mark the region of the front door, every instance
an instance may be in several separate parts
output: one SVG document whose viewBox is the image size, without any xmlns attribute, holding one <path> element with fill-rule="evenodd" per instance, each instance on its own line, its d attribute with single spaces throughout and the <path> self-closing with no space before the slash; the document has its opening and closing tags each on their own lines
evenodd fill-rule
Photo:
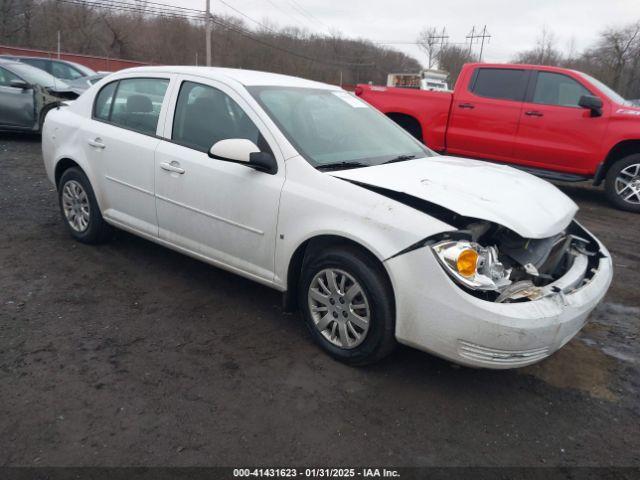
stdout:
<svg viewBox="0 0 640 480">
<path fill-rule="evenodd" d="M 510 162 L 514 161 L 513 152 L 522 103 L 527 86 L 528 74 L 526 70 L 514 68 L 492 68 L 478 67 L 472 76 L 468 85 L 460 87 L 459 92 L 455 93 L 451 109 L 451 118 L 447 133 L 447 151 L 452 154 Z"/>
<path fill-rule="evenodd" d="M 36 126 L 36 120 L 34 100 L 34 90 L 31 88 L 24 89 L 10 86 L 13 80 L 23 80 L 5 68 L 0 67 L 0 125 L 16 128 L 26 128 L 31 129 Z"/>
<path fill-rule="evenodd" d="M 603 160 L 598 156 L 607 126 L 609 112 L 605 108 L 602 116 L 592 116 L 590 110 L 579 107 L 578 103 L 581 95 L 593 95 L 590 91 L 576 79 L 564 74 L 544 71 L 536 72 L 525 102 L 522 107 L 519 128 L 515 145 L 515 155 L 527 164 L 535 167 L 581 174 L 593 174 L 593 167 Z"/>
<path fill-rule="evenodd" d="M 274 276 L 274 259 L 278 205 L 284 178 L 284 162 L 275 142 L 257 115 L 242 98 L 223 85 L 198 78 L 190 79 L 185 77 L 179 87 L 179 93 L 167 120 L 166 141 L 162 141 L 156 152 L 156 199 L 160 238 L 221 265 L 263 280 L 272 281 Z M 280 167 L 274 176 L 244 166 L 210 158 L 208 152 L 213 144 L 222 139 L 241 138 L 252 140 L 262 151 L 270 151 L 275 155 Z"/>
<path fill-rule="evenodd" d="M 103 215 L 108 219 L 124 227 L 130 227 L 142 233 L 156 237 L 158 232 L 154 192 L 154 154 L 160 142 L 157 133 L 159 123 L 164 114 L 163 102 L 169 83 L 169 78 L 126 78 L 108 84 L 102 88 L 96 99 L 92 120 L 88 121 L 82 130 L 82 144 L 88 158 L 94 164 L 94 170 L 103 176 L 101 206 Z"/>
</svg>

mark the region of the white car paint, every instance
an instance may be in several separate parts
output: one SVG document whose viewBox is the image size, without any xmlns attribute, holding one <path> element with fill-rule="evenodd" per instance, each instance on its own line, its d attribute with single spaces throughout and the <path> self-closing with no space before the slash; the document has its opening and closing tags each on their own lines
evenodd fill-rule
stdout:
<svg viewBox="0 0 640 480">
<path fill-rule="evenodd" d="M 286 76 L 241 70 L 189 67 L 143 67 L 118 72 L 92 86 L 80 99 L 47 115 L 42 144 L 45 167 L 50 180 L 55 183 L 57 164 L 69 158 L 83 169 L 91 183 L 104 219 L 110 224 L 284 292 L 289 288 L 288 271 L 295 252 L 308 240 L 327 234 L 351 239 L 373 254 L 384 266 L 393 284 L 396 308 L 396 336 L 399 341 L 466 365 L 504 368 L 534 363 L 552 353 L 580 330 L 588 314 L 606 293 L 612 274 L 610 257 L 603 246 L 598 272 L 589 284 L 567 295 L 561 294 L 519 304 L 497 304 L 476 298 L 455 285 L 426 246 L 401 255 L 404 250 L 433 235 L 457 230 L 452 225 L 353 182 L 409 194 L 467 216 L 489 220 L 529 238 L 543 238 L 559 233 L 571 222 L 578 207 L 551 184 L 510 168 L 467 160 L 441 157 L 335 172 L 322 172 L 310 165 L 248 91 L 247 87 L 272 85 L 310 88 L 342 92 L 338 87 Z M 226 93 L 242 108 L 272 148 L 279 170 L 272 176 L 239 164 L 213 160 L 206 154 L 170 141 L 180 82 L 187 80 L 209 85 Z M 155 136 L 145 135 L 92 119 L 93 100 L 102 87 L 116 79 L 157 77 L 170 80 Z M 465 344 L 475 345 L 483 354 L 466 355 Z"/>
<path fill-rule="evenodd" d="M 574 217 L 578 209 L 574 202 L 548 182 L 513 168 L 506 166 L 453 157 L 439 156 L 426 160 L 422 159 L 387 165 L 341 171 L 332 174 L 335 176 L 411 195 L 439 205 L 465 216 L 487 220 L 506 226 L 525 238 L 547 238 L 566 228 Z"/>
</svg>

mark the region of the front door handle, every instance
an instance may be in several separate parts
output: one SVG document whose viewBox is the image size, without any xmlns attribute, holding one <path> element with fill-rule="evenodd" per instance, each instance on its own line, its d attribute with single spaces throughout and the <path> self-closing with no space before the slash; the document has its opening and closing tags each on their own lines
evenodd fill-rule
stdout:
<svg viewBox="0 0 640 480">
<path fill-rule="evenodd" d="M 102 139 L 98 137 L 99 138 L 91 139 L 87 140 L 88 145 L 89 145 L 95 148 L 102 149 L 106 148 L 106 144 L 102 143 Z"/>
<path fill-rule="evenodd" d="M 473 104 L 469 103 L 461 103 L 463 104 L 459 104 L 458 107 L 464 109 L 474 109 L 475 107 Z"/>
<path fill-rule="evenodd" d="M 159 167 L 166 171 L 179 174 L 184 174 L 185 172 L 184 168 L 179 167 L 177 162 L 167 163 L 169 162 L 162 162 Z"/>
<path fill-rule="evenodd" d="M 530 116 L 542 117 L 544 115 L 542 112 L 536 111 L 527 111 L 526 110 L 525 115 Z"/>
</svg>

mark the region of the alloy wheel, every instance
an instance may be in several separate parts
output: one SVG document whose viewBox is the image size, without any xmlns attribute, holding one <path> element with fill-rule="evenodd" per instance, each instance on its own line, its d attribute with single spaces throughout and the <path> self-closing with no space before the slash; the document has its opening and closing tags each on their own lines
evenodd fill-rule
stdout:
<svg viewBox="0 0 640 480">
<path fill-rule="evenodd" d="M 615 188 L 616 194 L 626 202 L 635 205 L 640 205 L 640 163 L 636 164 L 632 164 L 621 170 L 617 177 L 616 177 L 614 186 Z"/>
<path fill-rule="evenodd" d="M 80 183 L 74 180 L 70 180 L 64 184 L 62 192 L 62 205 L 64 214 L 67 221 L 71 228 L 78 233 L 82 233 L 88 228 L 90 219 L 90 207 L 88 195 Z"/>
<path fill-rule="evenodd" d="M 315 327 L 329 342 L 338 347 L 345 349 L 352 349 L 361 344 L 365 339 L 369 330 L 371 317 L 369 302 L 363 288 L 351 275 L 341 269 L 328 268 L 317 273 L 311 281 L 308 292 L 308 304 Z"/>
</svg>

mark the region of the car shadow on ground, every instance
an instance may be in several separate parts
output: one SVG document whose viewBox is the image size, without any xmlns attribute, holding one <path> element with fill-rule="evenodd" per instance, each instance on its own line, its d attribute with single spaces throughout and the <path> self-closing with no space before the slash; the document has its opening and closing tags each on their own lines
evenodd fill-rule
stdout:
<svg viewBox="0 0 640 480">
<path fill-rule="evenodd" d="M 260 313 L 261 326 L 268 332 L 278 332 L 278 336 L 286 336 L 282 343 L 292 346 L 291 350 L 283 351 L 274 346 L 274 350 L 266 353 L 272 357 L 282 356 L 278 363 L 287 361 L 300 364 L 311 361 L 320 370 L 339 370 L 344 378 L 352 378 L 375 383 L 394 378 L 403 383 L 410 383 L 420 388 L 448 390 L 458 388 L 462 385 L 470 389 L 468 395 L 479 394 L 499 395 L 507 389 L 519 388 L 530 389 L 542 388 L 546 385 L 559 386 L 545 377 L 546 372 L 562 368 L 553 356 L 534 368 L 503 370 L 478 369 L 461 366 L 427 353 L 401 345 L 388 357 L 375 364 L 362 367 L 349 367 L 331 358 L 315 345 L 299 312 L 286 314 L 283 310 L 281 294 L 270 288 L 122 231 L 118 231 L 104 255 L 109 256 L 116 251 L 126 259 L 131 259 L 150 271 L 157 281 L 165 281 L 161 277 L 170 277 L 175 289 L 184 288 L 199 297 L 208 296 L 217 299 L 211 309 L 227 310 L 226 315 L 233 316 L 236 308 L 249 309 L 249 316 L 240 316 L 232 318 L 239 328 L 249 330 L 255 327 L 254 317 Z M 580 366 L 582 350 L 575 356 L 570 348 L 560 363 L 568 361 Z M 263 337 L 245 338 L 247 342 L 264 343 L 258 348 L 269 350 L 270 339 L 267 335 Z M 581 385 L 573 385 L 569 382 L 560 386 L 585 392 Z M 212 312 L 206 316 L 214 317 Z"/>
<path fill-rule="evenodd" d="M 555 186 L 577 203 L 586 202 L 594 204 L 598 206 L 614 209 L 614 207 L 608 201 L 605 194 L 603 186 L 595 187 L 589 182 L 582 182 L 578 183 L 554 183 Z"/>
<path fill-rule="evenodd" d="M 41 135 L 36 133 L 24 132 L 0 131 L 0 141 L 15 141 L 19 142 L 40 143 L 41 141 Z"/>
</svg>

